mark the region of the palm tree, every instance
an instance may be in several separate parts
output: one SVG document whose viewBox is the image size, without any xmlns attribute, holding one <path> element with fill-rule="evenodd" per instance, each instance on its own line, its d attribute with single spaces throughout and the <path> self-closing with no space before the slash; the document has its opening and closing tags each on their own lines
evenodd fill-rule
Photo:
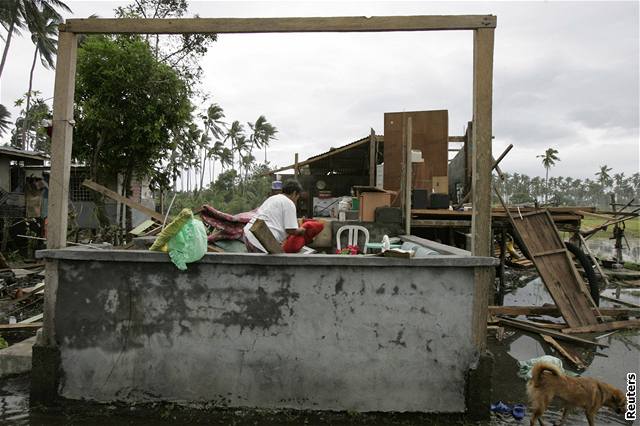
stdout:
<svg viewBox="0 0 640 426">
<path fill-rule="evenodd" d="M 561 161 L 557 155 L 559 151 L 553 148 L 548 148 L 544 154 L 536 156 L 536 158 L 542 158 L 542 163 L 546 170 L 545 183 L 546 188 L 545 195 L 545 204 L 548 200 L 548 194 L 549 190 L 548 183 L 548 176 L 550 168 L 555 165 L 556 161 Z"/>
<path fill-rule="evenodd" d="M 7 32 L 6 41 L 0 63 L 0 76 L 2 75 L 13 33 L 19 33 L 19 30 L 28 27 L 30 31 L 45 34 L 44 20 L 40 16 L 45 13 L 49 17 L 55 17 L 58 21 L 62 21 L 62 17 L 56 9 L 60 9 L 70 13 L 72 11 L 66 4 L 59 0 L 2 0 L 2 4 L 0 7 L 0 24 L 4 27 Z"/>
<path fill-rule="evenodd" d="M 264 163 L 267 164 L 267 151 L 266 149 L 272 139 L 275 139 L 275 135 L 278 131 L 277 128 L 267 121 L 266 117 L 262 115 L 253 123 L 247 123 L 252 131 L 250 138 L 251 145 L 250 152 L 252 153 L 254 145 L 257 149 L 264 148 Z"/>
<path fill-rule="evenodd" d="M 610 168 L 606 165 L 601 165 L 599 171 L 594 174 L 598 177 L 598 181 L 604 190 L 605 189 L 607 188 L 611 185 L 612 181 L 611 177 L 608 173 L 613 169 L 611 168 Z"/>
<path fill-rule="evenodd" d="M 240 122 L 236 120 L 232 123 L 225 136 L 224 141 L 225 143 L 228 139 L 231 144 L 231 150 L 233 157 L 231 162 L 235 162 L 235 153 L 239 151 L 237 147 L 237 142 L 239 137 L 243 136 L 244 129 Z"/>
<path fill-rule="evenodd" d="M 211 155 L 211 151 L 208 147 L 211 140 L 210 134 L 218 141 L 223 135 L 225 124 L 222 120 L 224 117 L 223 109 L 218 104 L 214 103 L 207 108 L 207 113 L 201 117 L 204 121 L 205 130 L 201 142 L 201 153 L 202 163 L 200 179 L 200 190 L 203 186 L 205 167 L 207 159 L 213 160 L 210 165 L 211 177 L 215 160 Z"/>
<path fill-rule="evenodd" d="M 52 15 L 49 9 L 44 9 L 38 18 L 41 29 L 30 23 L 28 28 L 31 32 L 31 39 L 35 46 L 29 81 L 29 87 L 27 92 L 26 107 L 26 111 L 29 112 L 32 91 L 34 71 L 38 55 L 40 55 L 42 65 L 46 68 L 55 68 L 54 56 L 57 52 L 57 42 L 58 26 L 61 22 L 58 14 Z M 28 115 L 26 115 L 23 124 L 21 141 L 22 140 L 22 149 L 29 149 L 28 138 Z"/>
<path fill-rule="evenodd" d="M 1 136 L 8 131 L 11 124 L 10 119 L 10 114 L 6 107 L 4 105 L 0 104 L 0 136 Z"/>
</svg>

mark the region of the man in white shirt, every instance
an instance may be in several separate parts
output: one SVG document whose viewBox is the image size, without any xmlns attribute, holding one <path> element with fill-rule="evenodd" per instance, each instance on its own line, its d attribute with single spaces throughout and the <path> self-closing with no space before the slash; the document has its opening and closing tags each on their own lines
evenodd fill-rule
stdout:
<svg viewBox="0 0 640 426">
<path fill-rule="evenodd" d="M 262 219 L 265 223 L 277 241 L 281 243 L 286 239 L 288 235 L 305 235 L 305 228 L 299 228 L 296 213 L 296 203 L 302 191 L 301 185 L 295 180 L 287 180 L 282 187 L 282 194 L 273 195 L 266 200 L 258 209 L 256 214 L 244 228 L 244 241 L 249 252 L 255 252 L 268 253 L 250 230 L 257 219 Z"/>
</svg>

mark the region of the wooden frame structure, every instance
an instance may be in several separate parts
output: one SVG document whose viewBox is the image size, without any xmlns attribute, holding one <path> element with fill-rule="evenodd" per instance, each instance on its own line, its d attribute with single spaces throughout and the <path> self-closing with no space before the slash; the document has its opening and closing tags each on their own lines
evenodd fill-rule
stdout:
<svg viewBox="0 0 640 426">
<path fill-rule="evenodd" d="M 473 181 L 472 255 L 491 257 L 491 178 L 492 92 L 494 32 L 498 19 L 492 15 L 439 16 L 326 17 L 284 18 L 203 18 L 181 19 L 70 19 L 60 26 L 56 67 L 53 109 L 53 124 L 47 249 L 59 249 L 66 246 L 69 181 L 73 126 L 73 112 L 76 68 L 77 34 L 176 34 L 199 33 L 277 33 L 300 32 L 364 32 L 470 30 L 474 31 L 473 46 Z M 489 290 L 492 286 L 493 274 L 488 268 L 477 268 L 475 277 L 474 324 L 474 340 L 479 350 L 485 350 Z M 47 286 L 45 295 L 43 339 L 45 345 L 55 346 L 53 321 L 57 289 L 57 265 L 47 260 Z"/>
</svg>

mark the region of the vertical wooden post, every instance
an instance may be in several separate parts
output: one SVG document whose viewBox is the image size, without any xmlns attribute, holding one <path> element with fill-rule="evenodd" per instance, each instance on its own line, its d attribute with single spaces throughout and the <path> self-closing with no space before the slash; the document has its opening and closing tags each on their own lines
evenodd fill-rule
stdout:
<svg viewBox="0 0 640 426">
<path fill-rule="evenodd" d="M 369 145 L 369 186 L 376 186 L 376 177 L 377 155 L 377 141 L 374 129 L 372 127 L 371 129 Z"/>
<path fill-rule="evenodd" d="M 58 41 L 53 108 L 53 129 L 51 147 L 51 171 L 49 183 L 48 214 L 47 249 L 58 249 L 66 246 L 66 239 L 71 155 L 72 148 L 73 116 L 77 49 L 77 38 L 74 33 L 60 32 Z M 57 261 L 46 261 L 45 281 L 47 285 L 45 289 L 43 338 L 45 346 L 55 346 L 54 328 L 55 308 L 58 280 Z"/>
<path fill-rule="evenodd" d="M 298 162 L 299 164 L 299 157 L 298 153 L 295 153 L 294 162 L 294 175 L 297 177 L 299 173 Z"/>
<path fill-rule="evenodd" d="M 477 256 L 491 256 L 491 245 L 492 241 L 491 226 L 491 180 L 492 158 L 491 150 L 492 134 L 492 89 L 494 34 L 494 28 L 474 29 L 473 72 L 473 116 L 472 139 L 472 197 L 473 206 L 472 229 L 472 255 Z M 475 272 L 475 294 L 473 314 L 474 340 L 479 352 L 483 352 L 486 348 L 486 328 L 490 290 L 493 286 L 493 278 L 494 272 L 492 268 L 477 268 Z"/>
<path fill-rule="evenodd" d="M 405 204 L 405 234 L 410 236 L 411 222 L 412 217 L 411 212 L 412 174 L 412 117 L 407 117 L 406 136 L 405 161 L 406 165 L 405 186 L 404 185 L 405 190 L 403 195 L 405 199 L 404 206 Z"/>
</svg>

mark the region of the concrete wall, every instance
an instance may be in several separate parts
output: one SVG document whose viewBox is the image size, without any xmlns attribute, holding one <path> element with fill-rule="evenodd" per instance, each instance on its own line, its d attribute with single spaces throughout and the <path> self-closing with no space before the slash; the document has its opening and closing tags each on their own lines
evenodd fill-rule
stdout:
<svg viewBox="0 0 640 426">
<path fill-rule="evenodd" d="M 438 256 L 428 259 L 402 259 L 321 255 L 208 254 L 185 272 L 178 271 L 164 254 L 132 251 L 66 249 L 38 252 L 41 257 L 56 259 L 58 287 L 54 319 L 56 349 L 34 351 L 33 391 L 58 380 L 57 391 L 62 398 L 133 402 L 156 401 L 211 402 L 224 406 L 326 410 L 417 412 L 461 412 L 465 410 L 465 375 L 477 356 L 471 337 L 474 267 L 494 267 L 494 259 L 463 256 Z M 45 365 L 44 356 L 60 359 L 60 368 L 52 370 L 59 377 L 41 379 L 35 365 Z"/>
</svg>

